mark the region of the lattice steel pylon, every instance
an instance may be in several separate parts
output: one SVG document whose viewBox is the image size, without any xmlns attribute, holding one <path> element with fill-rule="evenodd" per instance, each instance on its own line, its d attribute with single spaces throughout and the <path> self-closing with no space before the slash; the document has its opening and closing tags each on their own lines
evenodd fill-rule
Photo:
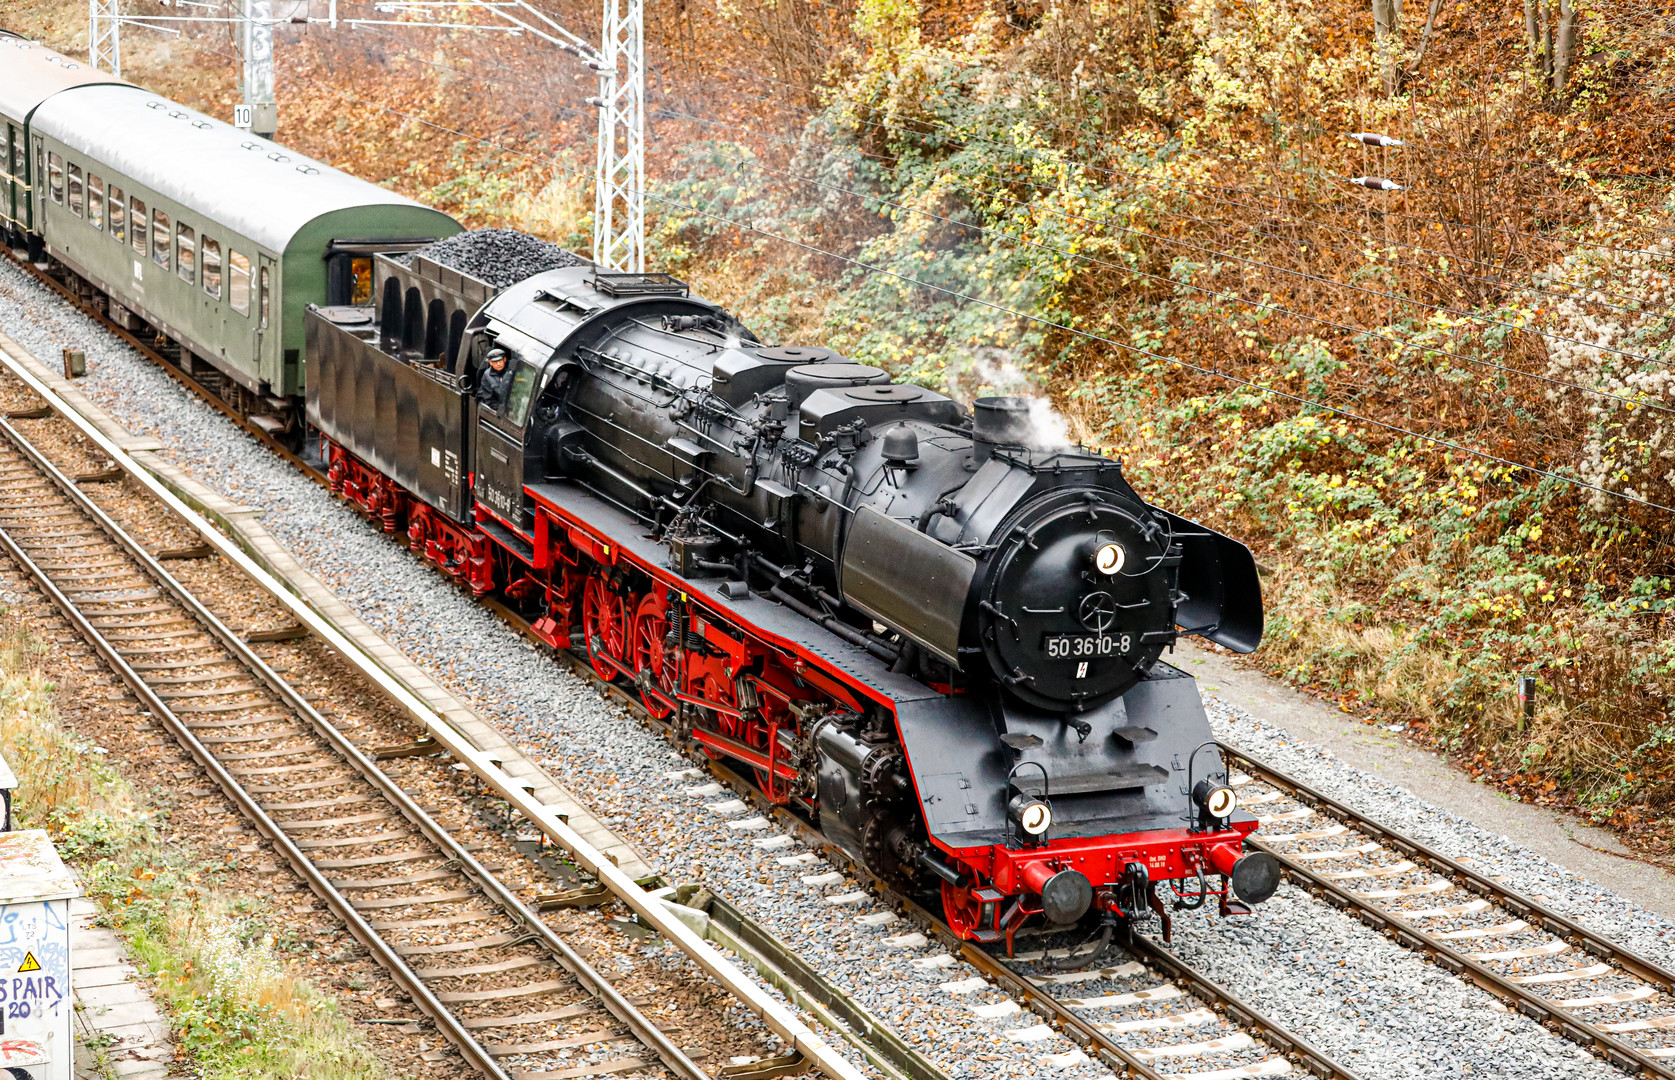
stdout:
<svg viewBox="0 0 1675 1080">
<path fill-rule="evenodd" d="M 604 20 L 600 61 L 599 120 L 597 142 L 595 207 L 593 230 L 593 259 L 598 265 L 621 271 L 643 273 L 645 268 L 645 73 L 643 0 L 604 0 Z"/>
<path fill-rule="evenodd" d="M 119 0 L 89 0 L 89 64 L 96 70 L 105 70 L 117 77 L 121 77 L 120 21 Z"/>
</svg>

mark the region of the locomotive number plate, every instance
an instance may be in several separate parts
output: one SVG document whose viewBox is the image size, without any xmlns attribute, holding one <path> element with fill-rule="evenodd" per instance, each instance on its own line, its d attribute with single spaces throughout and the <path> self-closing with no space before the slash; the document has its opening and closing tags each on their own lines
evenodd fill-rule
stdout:
<svg viewBox="0 0 1675 1080">
<path fill-rule="evenodd" d="M 1114 656 L 1127 653 L 1132 648 L 1132 635 L 1068 634 L 1045 634 L 1043 638 L 1041 650 L 1048 658 L 1067 659 L 1081 659 Z"/>
</svg>

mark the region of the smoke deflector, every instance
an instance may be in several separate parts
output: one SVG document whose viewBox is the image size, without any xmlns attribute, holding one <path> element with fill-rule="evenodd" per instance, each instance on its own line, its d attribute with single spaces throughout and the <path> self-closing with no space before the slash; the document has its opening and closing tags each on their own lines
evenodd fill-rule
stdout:
<svg viewBox="0 0 1675 1080">
<path fill-rule="evenodd" d="M 866 614 L 906 634 L 957 669 L 960 624 L 977 566 L 975 559 L 865 505 L 856 511 L 848 532 L 841 569 L 840 590 L 846 601 Z"/>
</svg>

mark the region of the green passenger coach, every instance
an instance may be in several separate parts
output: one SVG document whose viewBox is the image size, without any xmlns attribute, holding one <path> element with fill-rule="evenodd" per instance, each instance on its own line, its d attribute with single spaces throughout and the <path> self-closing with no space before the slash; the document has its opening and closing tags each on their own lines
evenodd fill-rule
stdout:
<svg viewBox="0 0 1675 1080">
<path fill-rule="evenodd" d="M 74 87 L 95 84 L 126 84 L 81 62 L 21 37 L 0 30 L 0 232 L 16 247 L 27 248 L 33 225 L 29 199 L 31 182 L 26 129 L 35 109 L 50 96 Z M 31 253 L 38 258 L 38 249 Z"/>
<path fill-rule="evenodd" d="M 27 141 L 23 162 L 12 152 L 12 175 L 23 165 L 22 201 L 7 203 L 13 231 L 26 234 L 31 259 L 65 275 L 64 281 L 130 331 L 151 335 L 168 357 L 270 433 L 299 431 L 306 374 L 303 321 L 306 306 L 370 302 L 371 254 L 415 247 L 461 230 L 447 215 L 139 88 L 91 73 L 98 81 L 73 81 L 62 65 L 43 63 L 37 87 L 0 115 L 8 138 L 19 129 Z M 0 37 L 0 66 L 10 68 L 15 46 Z M 21 116 L 11 115 L 38 93 L 40 98 Z M 12 84 L 15 71 L 1 71 L 0 86 Z"/>
</svg>

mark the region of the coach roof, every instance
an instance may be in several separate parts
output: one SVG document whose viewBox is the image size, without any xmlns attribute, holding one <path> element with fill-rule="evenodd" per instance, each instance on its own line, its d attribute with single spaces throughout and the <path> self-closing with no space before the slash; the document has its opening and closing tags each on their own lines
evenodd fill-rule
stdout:
<svg viewBox="0 0 1675 1080">
<path fill-rule="evenodd" d="M 54 95 L 37 110 L 33 126 L 151 190 L 248 237 L 282 255 L 297 232 L 313 220 L 332 211 L 368 206 L 406 206 L 445 218 L 439 212 L 288 149 L 134 86 L 89 86 Z"/>
<path fill-rule="evenodd" d="M 0 31 L 0 114 L 18 121 L 28 121 L 31 112 L 42 102 L 63 90 L 89 84 L 129 85 L 119 78 L 97 70 L 83 61 L 64 56 L 40 44 L 5 31 Z"/>
</svg>

